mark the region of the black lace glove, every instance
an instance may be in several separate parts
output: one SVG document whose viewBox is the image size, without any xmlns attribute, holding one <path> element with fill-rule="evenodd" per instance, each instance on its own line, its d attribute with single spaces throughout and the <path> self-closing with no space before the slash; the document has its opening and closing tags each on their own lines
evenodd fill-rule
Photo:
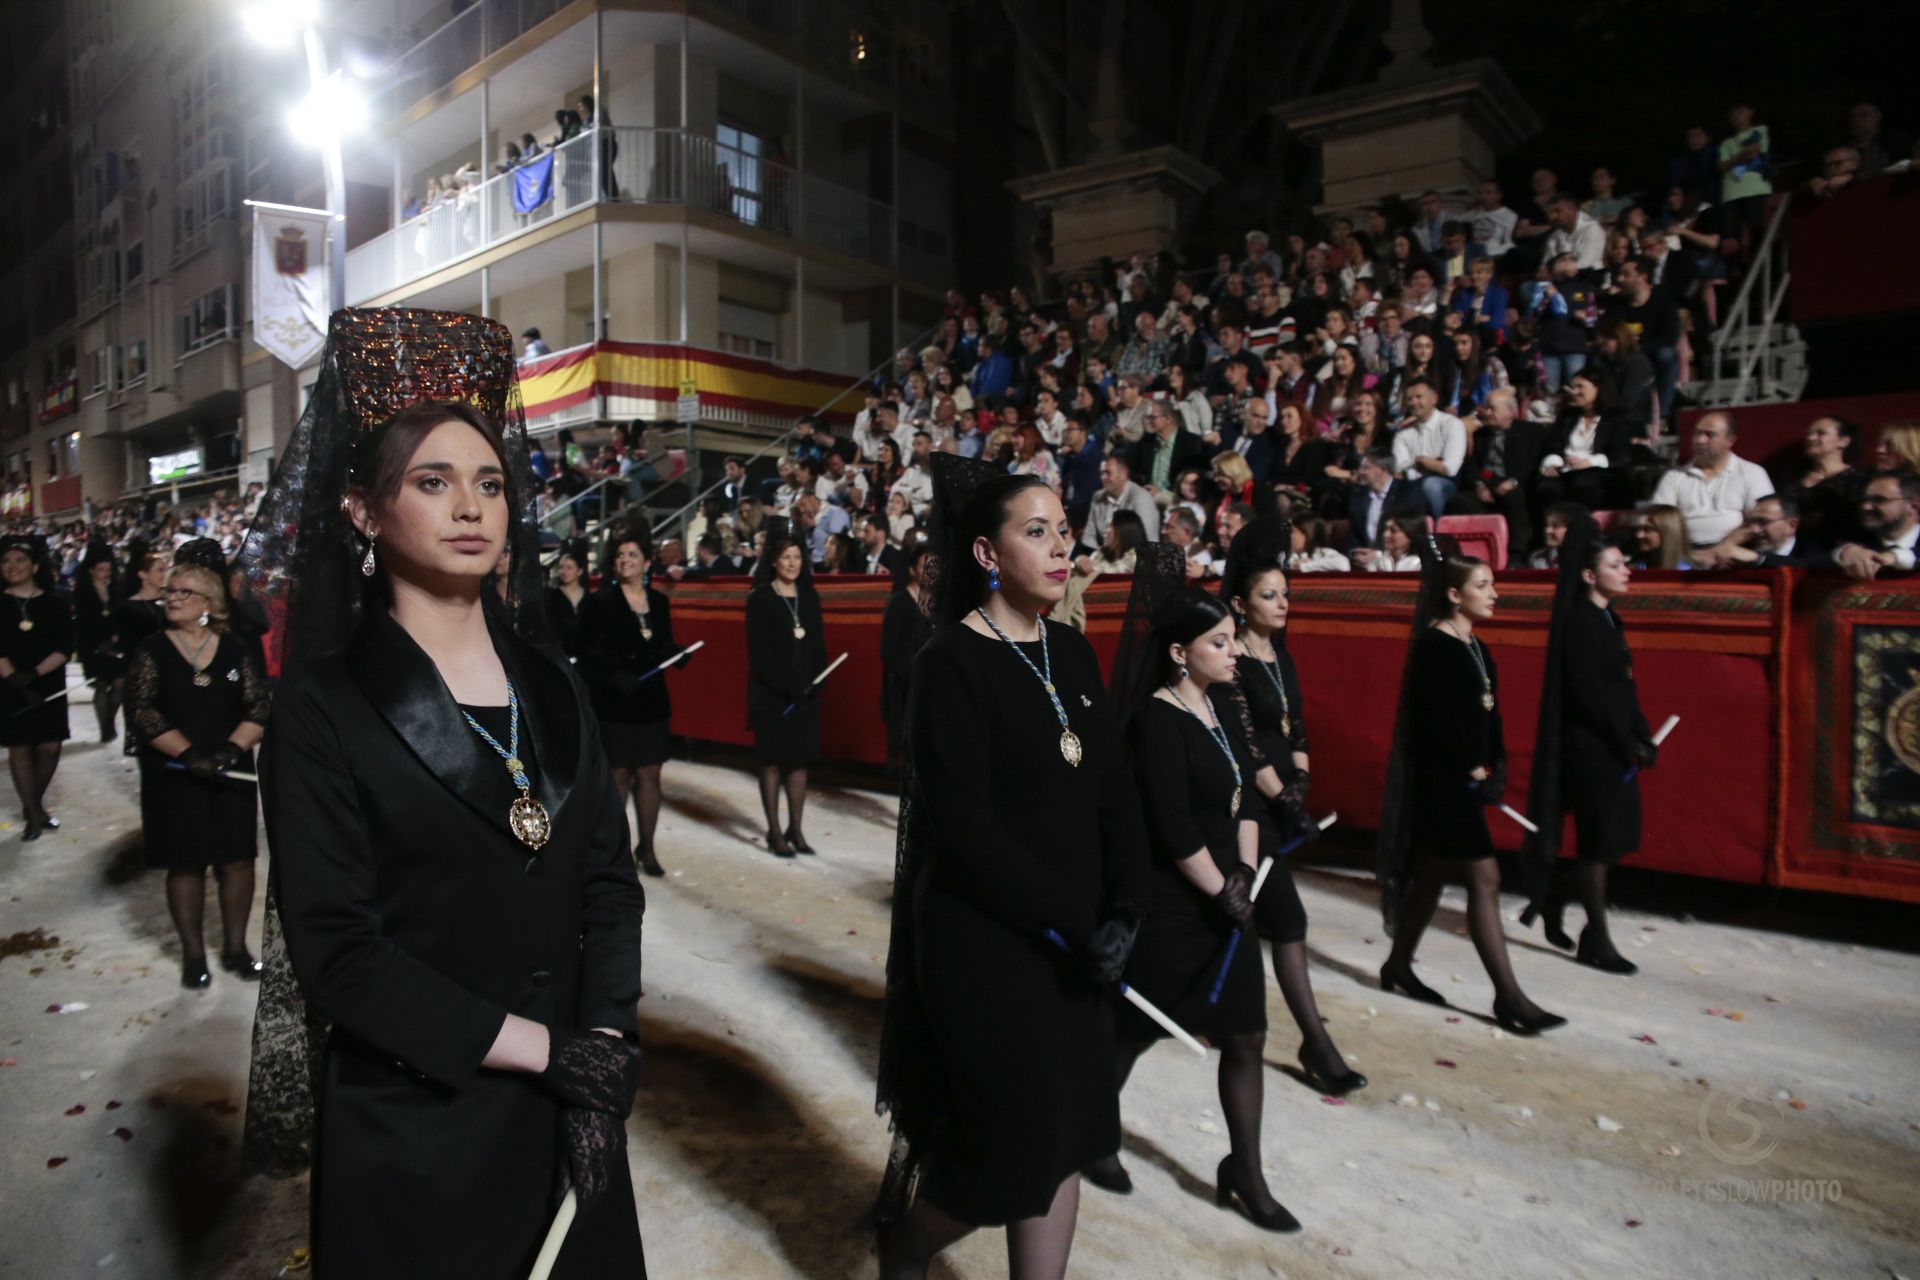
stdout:
<svg viewBox="0 0 1920 1280">
<path fill-rule="evenodd" d="M 6 685 L 16 691 L 25 694 L 31 687 L 36 679 L 32 672 L 16 668 L 13 673 L 5 677 Z"/>
<path fill-rule="evenodd" d="M 220 767 L 218 760 L 218 753 L 214 750 L 197 747 L 190 747 L 178 758 L 193 779 L 205 782 L 218 780 Z"/>
<path fill-rule="evenodd" d="M 626 1160 L 626 1135 L 624 1120 L 598 1110 L 569 1107 L 562 1111 L 562 1127 L 568 1177 L 576 1193 L 579 1208 L 583 1210 L 600 1198 L 612 1182 L 613 1170 Z"/>
<path fill-rule="evenodd" d="M 1651 768 L 1656 764 L 1659 751 L 1657 745 L 1648 740 L 1642 740 L 1634 744 L 1629 753 L 1631 759 L 1634 765 L 1641 769 Z"/>
<path fill-rule="evenodd" d="M 1484 804 L 1492 805 L 1501 803 L 1506 792 L 1507 776 L 1506 764 L 1503 762 L 1490 770 L 1488 776 L 1474 785 L 1479 797 Z"/>
<path fill-rule="evenodd" d="M 549 1063 L 538 1078 L 546 1088 L 568 1106 L 594 1111 L 622 1120 L 631 1112 L 637 1087 L 641 1049 L 624 1039 L 599 1032 L 549 1028 Z"/>
<path fill-rule="evenodd" d="M 1086 948 L 1085 959 L 1094 976 L 1104 983 L 1114 983 L 1122 978 L 1145 913 L 1134 907 L 1120 907 L 1096 929 Z"/>
<path fill-rule="evenodd" d="M 1287 788 L 1288 791 L 1297 793 L 1302 807 L 1306 806 L 1310 793 L 1311 778 L 1309 770 L 1300 769 L 1295 772 L 1294 778 Z"/>
<path fill-rule="evenodd" d="M 1299 835 L 1311 835 L 1317 833 L 1317 825 L 1306 807 L 1304 791 L 1294 786 L 1288 786 L 1269 800 L 1269 814 L 1283 837 Z"/>
<path fill-rule="evenodd" d="M 1243 863 L 1236 862 L 1233 868 L 1226 873 L 1224 886 L 1214 898 L 1215 904 L 1236 927 L 1245 928 L 1251 923 L 1253 911 L 1251 888 L 1255 873 Z"/>
<path fill-rule="evenodd" d="M 239 768 L 245 762 L 245 753 L 234 743 L 227 741 L 211 751 L 217 771 L 223 772 Z"/>
</svg>

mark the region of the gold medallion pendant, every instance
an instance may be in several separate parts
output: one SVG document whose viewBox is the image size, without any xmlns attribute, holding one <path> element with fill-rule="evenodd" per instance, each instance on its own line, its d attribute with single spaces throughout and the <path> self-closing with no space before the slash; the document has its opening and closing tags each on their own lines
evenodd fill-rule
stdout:
<svg viewBox="0 0 1920 1280">
<path fill-rule="evenodd" d="M 1282 735 L 1286 738 L 1290 739 L 1291 735 L 1291 720 L 1289 715 L 1283 715 L 1281 722 Z"/>
<path fill-rule="evenodd" d="M 191 680 L 195 686 L 203 688 L 210 687 L 212 683 L 212 678 L 204 671 L 196 671 Z"/>
<path fill-rule="evenodd" d="M 1495 709 L 1496 704 L 1496 700 L 1491 691 L 1483 694 L 1481 702 L 1484 709 L 1491 711 Z"/>
<path fill-rule="evenodd" d="M 542 804 L 523 791 L 522 796 L 511 804 L 509 815 L 509 826 L 515 837 L 532 849 L 537 850 L 547 843 L 551 835 L 551 821 L 548 812 Z"/>
<path fill-rule="evenodd" d="M 1070 766 L 1077 767 L 1083 760 L 1083 746 L 1077 735 L 1070 730 L 1063 730 L 1060 739 L 1061 754 Z"/>
<path fill-rule="evenodd" d="M 21 632 L 29 632 L 33 630 L 35 625 L 32 620 L 23 617 L 18 625 Z"/>
<path fill-rule="evenodd" d="M 806 632 L 804 627 L 796 624 L 793 628 L 793 635 L 796 639 L 805 638 Z"/>
<path fill-rule="evenodd" d="M 1237 817 L 1242 801 L 1242 786 L 1236 785 L 1232 794 L 1229 817 Z"/>
</svg>

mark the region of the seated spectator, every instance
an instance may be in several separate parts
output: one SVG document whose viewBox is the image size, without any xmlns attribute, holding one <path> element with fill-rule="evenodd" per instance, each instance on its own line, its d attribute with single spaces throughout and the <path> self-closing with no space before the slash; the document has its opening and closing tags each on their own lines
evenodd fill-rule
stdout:
<svg viewBox="0 0 1920 1280">
<path fill-rule="evenodd" d="M 1616 219 L 1634 204 L 1632 198 L 1615 195 L 1615 179 L 1610 169 L 1602 165 L 1593 170 L 1590 178 L 1591 196 L 1580 208 L 1606 231 L 1612 230 Z"/>
<path fill-rule="evenodd" d="M 1058 494 L 1062 490 L 1062 479 L 1059 464 L 1053 452 L 1046 448 L 1037 427 L 1026 423 L 1014 432 L 1014 459 L 1010 469 L 1013 474 L 1037 476 Z"/>
<path fill-rule="evenodd" d="M 1348 413 L 1350 404 L 1357 394 L 1378 385 L 1378 376 L 1362 369 L 1360 349 L 1356 343 L 1344 343 L 1336 346 L 1320 376 L 1322 387 L 1316 398 L 1318 411 L 1317 424 L 1329 427 Z"/>
<path fill-rule="evenodd" d="M 1544 242 L 1544 254 L 1548 258 L 1564 253 L 1572 254 L 1580 271 L 1599 270 L 1608 234 L 1593 217 L 1580 209 L 1571 195 L 1563 192 L 1553 195 L 1545 210 L 1552 229 Z"/>
<path fill-rule="evenodd" d="M 1708 568 L 1714 563 L 1716 547 L 1744 527 L 1745 514 L 1761 498 L 1773 494 L 1773 485 L 1762 467 L 1733 453 L 1738 437 L 1731 414 L 1717 410 L 1702 417 L 1694 426 L 1692 464 L 1665 472 L 1652 497 L 1653 503 L 1677 507 L 1685 519 L 1687 542 L 1694 552 L 1691 560 Z"/>
<path fill-rule="evenodd" d="M 1547 436 L 1534 498 L 1543 507 L 1563 501 L 1575 501 L 1591 510 L 1608 510 L 1631 503 L 1630 440 L 1628 428 L 1611 410 L 1610 397 L 1594 373 L 1583 369 L 1568 382 L 1567 404 Z"/>
<path fill-rule="evenodd" d="M 1220 572 L 1203 538 L 1201 522 L 1185 506 L 1177 504 L 1169 509 L 1163 521 L 1164 540 L 1182 549 L 1186 559 L 1186 576 L 1192 581 Z"/>
<path fill-rule="evenodd" d="M 1172 502 L 1172 480 L 1179 472 L 1190 466 L 1202 465 L 1207 456 L 1207 445 L 1200 439 L 1180 429 L 1178 418 L 1170 406 L 1162 400 L 1153 400 L 1147 406 L 1147 434 L 1132 451 L 1132 474 L 1139 477 L 1138 483 L 1159 507 L 1164 508 Z"/>
<path fill-rule="evenodd" d="M 1050 448 L 1057 448 L 1063 440 L 1066 420 L 1060 406 L 1057 392 L 1043 388 L 1035 396 L 1033 425 L 1036 429 L 1043 443 Z"/>
<path fill-rule="evenodd" d="M 1221 529 L 1228 512 L 1238 504 L 1251 504 L 1254 487 L 1253 477 L 1244 457 L 1227 450 L 1216 455 L 1211 460 L 1213 486 L 1220 496 L 1212 516 L 1212 524 L 1216 530 Z"/>
<path fill-rule="evenodd" d="M 1159 508 L 1150 494 L 1131 479 L 1131 469 L 1125 454 L 1115 453 L 1107 456 L 1101 465 L 1101 488 L 1092 501 L 1080 544 L 1083 549 L 1096 548 L 1104 543 L 1114 515 L 1120 511 L 1131 511 L 1141 520 L 1147 542 L 1158 540 L 1160 516 Z"/>
<path fill-rule="evenodd" d="M 1873 468 L 1882 471 L 1920 470 L 1920 421 L 1902 421 L 1884 423 L 1877 438 L 1872 456 Z"/>
<path fill-rule="evenodd" d="M 1084 526 L 1092 503 L 1101 483 L 1101 464 L 1105 455 L 1096 441 L 1092 439 L 1086 422 L 1078 414 L 1069 417 L 1058 461 L 1059 467 L 1059 490 L 1070 525 L 1076 528 Z"/>
<path fill-rule="evenodd" d="M 1350 560 L 1329 545 L 1329 527 L 1326 521 L 1315 517 L 1308 517 L 1292 524 L 1290 551 L 1286 567 L 1290 573 L 1349 572 L 1352 566 Z"/>
<path fill-rule="evenodd" d="M 866 510 L 869 506 L 869 482 L 866 473 L 858 468 L 848 466 L 845 458 L 839 453 L 824 454 L 824 472 L 817 477 L 814 491 L 825 501 L 851 511 Z"/>
<path fill-rule="evenodd" d="M 1404 391 L 1410 422 L 1397 430 L 1393 442 L 1394 467 L 1397 474 L 1417 488 L 1428 513 L 1436 518 L 1445 512 L 1447 503 L 1457 489 L 1456 477 L 1465 459 L 1466 441 L 1464 428 L 1459 418 L 1439 410 L 1440 396 L 1434 379 L 1424 376 L 1411 377 Z"/>
<path fill-rule="evenodd" d="M 1414 265 L 1410 270 L 1408 279 L 1402 290 L 1400 305 L 1403 316 L 1410 320 L 1415 317 L 1435 317 L 1441 309 L 1442 298 L 1435 284 L 1434 269 L 1422 262 Z"/>
<path fill-rule="evenodd" d="M 903 492 L 889 493 L 885 509 L 887 524 L 891 540 L 896 545 L 903 545 L 911 533 L 918 528 L 919 523 L 913 512 L 907 495 Z"/>
<path fill-rule="evenodd" d="M 1641 350 L 1651 359 L 1656 373 L 1659 401 L 1659 416 L 1663 422 L 1671 419 L 1678 372 L 1678 350 L 1681 334 L 1677 306 L 1672 298 L 1656 291 L 1653 285 L 1653 264 L 1645 258 L 1636 256 L 1628 259 L 1619 270 L 1620 297 L 1608 311 L 1608 318 L 1618 318 L 1637 331 Z"/>
<path fill-rule="evenodd" d="M 1157 317 L 1152 311 L 1141 310 L 1133 318 L 1133 336 L 1128 342 L 1115 365 L 1115 372 L 1120 376 L 1134 375 L 1150 381 L 1160 376 L 1167 368 L 1169 357 L 1169 345 L 1159 335 Z"/>
<path fill-rule="evenodd" d="M 1537 569 L 1549 569 L 1558 567 L 1559 553 L 1569 529 L 1589 517 L 1589 510 L 1578 502 L 1561 502 L 1548 507 L 1543 514 L 1541 546 L 1528 558 L 1527 567 Z"/>
<path fill-rule="evenodd" d="M 914 432 L 912 439 L 912 451 L 909 464 L 903 468 L 889 489 L 889 493 L 903 492 L 907 495 L 911 509 L 918 520 L 925 520 L 930 513 L 933 494 L 933 485 L 930 468 L 931 438 L 927 432 Z"/>
<path fill-rule="evenodd" d="M 1477 330 L 1482 331 L 1494 344 L 1504 339 L 1509 302 L 1507 290 L 1494 281 L 1494 264 L 1489 258 L 1478 258 L 1472 263 L 1466 276 L 1455 284 L 1450 309 L 1461 316 Z"/>
<path fill-rule="evenodd" d="M 1517 223 L 1517 214 L 1505 206 L 1502 189 L 1496 181 L 1489 179 L 1482 182 L 1478 189 L 1476 207 L 1469 213 L 1472 241 L 1488 259 L 1499 259 L 1513 246 L 1513 232 Z"/>
<path fill-rule="evenodd" d="M 1425 505 L 1419 490 L 1412 482 L 1396 477 L 1396 456 L 1384 450 L 1375 450 L 1362 456 L 1357 471 L 1358 482 L 1348 497 L 1349 549 L 1378 544 L 1381 528 L 1388 517 L 1396 514 L 1421 511 Z"/>
<path fill-rule="evenodd" d="M 1403 328 L 1403 312 L 1397 302 L 1385 302 L 1376 310 L 1374 330 L 1362 336 L 1361 343 L 1362 363 L 1369 372 L 1387 381 L 1408 362 L 1411 335 Z"/>
<path fill-rule="evenodd" d="M 1077 417 L 1086 427 L 1088 432 L 1096 441 L 1105 439 L 1115 420 L 1115 415 L 1110 407 L 1106 391 L 1100 386 L 1083 383 L 1074 390 L 1072 408 L 1066 413 L 1070 422 Z"/>
<path fill-rule="evenodd" d="M 1544 434 L 1539 424 L 1520 419 L 1517 395 L 1511 387 L 1492 391 L 1476 416 L 1470 459 L 1461 486 L 1448 510 L 1470 514 L 1496 511 L 1506 519 L 1510 545 L 1516 555 L 1532 545 L 1533 525 L 1531 517 L 1532 485 L 1544 449 Z"/>
<path fill-rule="evenodd" d="M 978 358 L 966 375 L 966 384 L 974 400 L 987 408 L 996 408 L 1006 395 L 1013 380 L 1013 363 L 1001 352 L 999 339 L 983 334 L 978 343 Z"/>
<path fill-rule="evenodd" d="M 1440 271 L 1439 283 L 1444 290 L 1451 291 L 1457 282 L 1467 278 L 1472 262 L 1487 256 L 1485 249 L 1469 240 L 1469 225 L 1459 221 L 1450 221 L 1443 229 L 1441 250 L 1435 255 Z"/>
<path fill-rule="evenodd" d="M 1694 567 L 1687 554 L 1687 532 L 1685 520 L 1679 508 L 1669 505 L 1655 504 L 1638 513 L 1633 529 L 1635 554 L 1632 558 L 1632 567 L 1645 569 L 1686 570 Z"/>
<path fill-rule="evenodd" d="M 1833 548 L 1826 543 L 1801 534 L 1801 509 L 1793 497 L 1777 494 L 1759 500 L 1749 512 L 1740 541 L 1728 547 L 1719 560 L 1719 567 L 1809 567 L 1831 563 Z"/>
<path fill-rule="evenodd" d="M 1505 365 L 1487 355 L 1480 332 L 1473 329 L 1463 329 L 1451 335 L 1453 360 L 1442 384 L 1445 389 L 1440 403 L 1447 412 L 1463 418 L 1475 413 L 1491 392 L 1509 385 Z"/>
<path fill-rule="evenodd" d="M 1861 540 L 1840 545 L 1831 557 L 1851 578 L 1872 579 L 1885 569 L 1912 571 L 1916 566 L 1916 546 L 1920 544 L 1920 474 L 1910 471 L 1878 474 L 1867 483 L 1860 511 Z"/>
<path fill-rule="evenodd" d="M 1828 198 L 1838 195 L 1853 184 L 1860 170 L 1860 155 L 1854 148 L 1843 144 L 1828 149 L 1822 157 L 1822 171 L 1810 179 L 1804 188 L 1808 194 L 1817 198 Z"/>
<path fill-rule="evenodd" d="M 1611 384 L 1616 412 L 1635 440 L 1650 437 L 1656 402 L 1654 365 L 1640 349 L 1639 331 L 1623 317 L 1609 315 L 1597 328 L 1588 367 Z"/>
<path fill-rule="evenodd" d="M 1099 577 L 1108 574 L 1129 574 L 1133 572 L 1138 548 L 1150 541 L 1141 517 L 1132 510 L 1122 509 L 1114 511 L 1095 550 L 1075 557 L 1063 600 L 1049 615 L 1052 619 L 1084 631 L 1086 620 L 1084 598 L 1087 587 Z"/>
<path fill-rule="evenodd" d="M 1320 436 L 1301 405 L 1289 401 L 1281 405 L 1280 425 L 1277 431 L 1266 431 L 1264 421 L 1265 403 L 1259 402 L 1249 408 L 1249 431 L 1257 425 L 1262 434 L 1235 443 L 1235 450 L 1247 458 L 1256 484 L 1283 488 L 1305 498 L 1325 479 L 1327 466 L 1337 459 L 1333 445 Z"/>
<path fill-rule="evenodd" d="M 1843 419 L 1822 416 L 1807 426 L 1802 463 L 1776 478 L 1776 490 L 1793 501 L 1799 511 L 1803 533 L 1811 538 L 1831 544 L 1857 539 L 1858 519 L 1867 475 L 1848 461 L 1858 429 Z"/>
<path fill-rule="evenodd" d="M 1422 561 L 1415 549 L 1416 541 L 1425 542 L 1429 531 L 1426 517 L 1414 514 L 1400 514 L 1388 518 L 1382 526 L 1378 546 L 1357 548 L 1352 555 L 1352 564 L 1369 572 L 1420 572 Z"/>
<path fill-rule="evenodd" d="M 816 571 L 825 574 L 838 574 L 857 573 L 863 571 L 856 561 L 858 557 L 853 539 L 844 531 L 828 534 L 825 540 L 825 554 Z"/>
<path fill-rule="evenodd" d="M 849 571 L 873 575 L 895 575 L 900 562 L 900 552 L 893 544 L 894 536 L 887 515 L 877 513 L 868 515 L 861 520 L 859 527 L 860 554 Z"/>
</svg>

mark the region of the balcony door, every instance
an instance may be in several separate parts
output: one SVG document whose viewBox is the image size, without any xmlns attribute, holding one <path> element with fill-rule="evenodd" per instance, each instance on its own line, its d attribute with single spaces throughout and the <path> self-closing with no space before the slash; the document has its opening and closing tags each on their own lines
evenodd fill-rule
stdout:
<svg viewBox="0 0 1920 1280">
<path fill-rule="evenodd" d="M 719 152 L 718 161 L 726 175 L 726 213 L 750 225 L 761 226 L 767 222 L 766 192 L 762 161 L 774 153 L 774 147 L 770 139 L 742 128 L 722 123 L 716 126 L 716 140 Z"/>
</svg>

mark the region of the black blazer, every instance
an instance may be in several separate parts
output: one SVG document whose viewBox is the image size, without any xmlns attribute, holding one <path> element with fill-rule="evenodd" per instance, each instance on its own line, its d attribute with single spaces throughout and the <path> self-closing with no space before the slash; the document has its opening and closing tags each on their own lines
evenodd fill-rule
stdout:
<svg viewBox="0 0 1920 1280">
<path fill-rule="evenodd" d="M 803 576 L 796 602 L 804 637 L 793 637 L 793 615 L 787 601 L 778 596 L 769 583 L 754 588 L 748 596 L 745 613 L 747 648 L 747 705 L 749 726 L 769 725 L 782 719 L 787 707 L 799 703 L 813 687 L 813 681 L 828 663 L 820 598 Z"/>
<path fill-rule="evenodd" d="M 1180 472 L 1190 467 L 1207 468 L 1211 455 L 1209 448 L 1198 436 L 1184 429 L 1177 429 L 1172 438 L 1172 454 L 1169 476 L 1170 486 Z M 1153 465 L 1161 450 L 1168 447 L 1156 433 L 1148 432 L 1133 448 L 1131 462 L 1132 479 L 1144 488 L 1151 480 Z"/>
<path fill-rule="evenodd" d="M 1246 451 L 1242 455 L 1248 463 L 1256 485 L 1265 485 L 1271 477 L 1280 454 L 1273 431 L 1269 430 L 1248 439 Z M 1240 424 L 1235 424 L 1230 430 L 1223 433 L 1220 451 L 1240 452 L 1239 445 L 1244 434 Z"/>
<path fill-rule="evenodd" d="M 1411 483 L 1397 476 L 1387 489 L 1380 520 L 1396 514 L 1425 514 L 1426 506 Z M 1366 519 L 1370 504 L 1369 491 L 1364 485 L 1356 483 L 1351 487 L 1348 497 L 1349 549 L 1371 544 L 1366 535 Z"/>
<path fill-rule="evenodd" d="M 1594 453 L 1607 457 L 1610 470 L 1623 477 L 1631 464 L 1631 445 L 1632 429 L 1627 420 L 1621 416 L 1607 414 L 1600 417 L 1594 440 Z M 1563 457 L 1572 434 L 1582 417 L 1576 410 L 1560 414 L 1548 434 L 1541 458 L 1557 454 Z"/>
<path fill-rule="evenodd" d="M 1541 459 L 1547 454 L 1544 446 L 1546 431 L 1541 424 L 1517 420 L 1503 430 L 1495 431 L 1484 427 L 1475 432 L 1470 460 L 1461 481 L 1464 486 L 1471 482 L 1488 481 L 1490 485 L 1502 479 L 1511 478 L 1519 481 L 1523 489 L 1530 487 L 1537 476 Z M 1504 437 L 1503 476 L 1488 478 L 1486 472 L 1489 464 L 1488 447 L 1495 437 Z"/>
<path fill-rule="evenodd" d="M 493 627 L 494 644 L 521 698 L 522 740 L 534 763 L 534 794 L 552 817 L 552 839 L 536 853 L 509 833 L 502 762 L 469 727 L 431 660 L 395 621 L 376 611 L 344 652 L 295 666 L 280 683 L 259 761 L 278 910 L 292 967 L 310 1008 L 333 1023 L 319 1072 L 313 1194 L 314 1246 L 333 1274 L 390 1278 L 500 1273 L 530 1262 L 546 1229 L 559 1166 L 560 1105 L 529 1076 L 480 1067 L 508 1013 L 556 1027 L 636 1032 L 644 894 L 636 879 L 622 805 L 580 686 L 563 656 Z M 581 1213 L 567 1246 L 637 1267 L 640 1245 L 626 1169 L 618 1165 L 606 1200 Z"/>
<path fill-rule="evenodd" d="M 674 636 L 670 601 L 661 591 L 647 587 L 649 638 L 643 638 L 638 618 L 630 608 L 617 581 L 588 596 L 581 604 L 577 644 L 578 670 L 591 695 L 592 708 L 600 720 L 636 724 L 663 723 L 671 718 L 671 704 L 664 672 L 648 677 L 647 673 L 681 649 Z"/>
<path fill-rule="evenodd" d="M 877 556 L 868 554 L 863 546 L 859 548 L 860 560 L 857 572 L 875 576 L 885 575 L 891 577 L 897 573 L 900 557 L 900 550 L 890 544 L 884 544 Z M 876 561 L 879 567 L 880 573 L 876 573 Z"/>
</svg>

